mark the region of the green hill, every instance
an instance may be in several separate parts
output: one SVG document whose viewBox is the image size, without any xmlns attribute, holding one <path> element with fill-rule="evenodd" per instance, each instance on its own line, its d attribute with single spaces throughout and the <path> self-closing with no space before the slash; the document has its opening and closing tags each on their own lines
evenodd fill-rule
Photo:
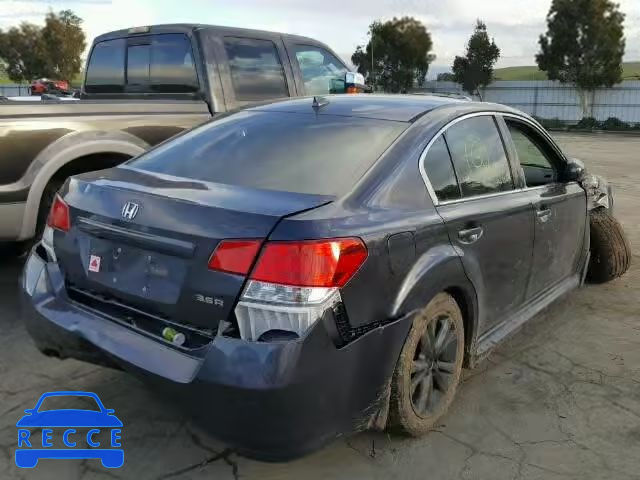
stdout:
<svg viewBox="0 0 640 480">
<path fill-rule="evenodd" d="M 519 81 L 546 80 L 547 78 L 546 73 L 539 70 L 537 66 L 521 66 L 517 67 L 509 67 L 497 69 L 495 71 L 495 79 L 498 80 Z M 640 62 L 627 62 L 623 64 L 623 78 L 631 80 L 634 79 L 640 80 Z"/>
</svg>

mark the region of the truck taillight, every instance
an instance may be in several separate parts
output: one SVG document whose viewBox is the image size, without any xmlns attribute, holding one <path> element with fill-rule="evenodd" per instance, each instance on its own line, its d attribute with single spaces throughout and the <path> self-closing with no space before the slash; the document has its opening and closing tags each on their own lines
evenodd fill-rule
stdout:
<svg viewBox="0 0 640 480">
<path fill-rule="evenodd" d="M 47 220 L 47 226 L 66 232 L 70 231 L 70 224 L 71 226 L 69 207 L 59 194 L 56 194 Z"/>
<path fill-rule="evenodd" d="M 302 336 L 323 314 L 326 310 L 341 302 L 340 289 L 350 280 L 367 258 L 367 250 L 362 240 L 354 237 L 305 241 L 281 241 L 267 242 L 249 278 L 235 311 L 241 337 L 246 340 L 255 341 L 261 340 L 265 333 L 270 332 L 293 334 L 295 338 Z"/>
</svg>

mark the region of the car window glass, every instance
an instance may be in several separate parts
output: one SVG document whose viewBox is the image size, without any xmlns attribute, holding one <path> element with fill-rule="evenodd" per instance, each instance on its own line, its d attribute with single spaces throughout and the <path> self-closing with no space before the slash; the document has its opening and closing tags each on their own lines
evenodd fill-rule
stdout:
<svg viewBox="0 0 640 480">
<path fill-rule="evenodd" d="M 93 397 L 84 395 L 57 395 L 44 398 L 37 412 L 49 411 L 53 410 L 74 409 L 96 411 L 100 411 L 99 405 Z"/>
<path fill-rule="evenodd" d="M 92 50 L 87 69 L 85 88 L 86 93 L 101 93 L 122 92 L 124 87 L 125 73 L 124 63 L 125 53 L 125 39 L 116 39 L 97 43 Z"/>
<path fill-rule="evenodd" d="M 128 47 L 127 58 L 127 85 L 148 85 L 149 81 L 150 53 L 150 45 L 134 45 Z"/>
<path fill-rule="evenodd" d="M 166 93 L 185 93 L 197 91 L 199 87 L 191 44 L 187 36 L 182 34 L 165 34 L 153 36 L 149 73 L 153 92 Z"/>
<path fill-rule="evenodd" d="M 444 201 L 458 199 L 461 195 L 459 186 L 455 175 L 447 145 L 443 136 L 440 136 L 431 146 L 424 160 L 424 170 L 435 193 L 439 201 Z"/>
<path fill-rule="evenodd" d="M 493 193 L 510 190 L 514 188 L 510 169 L 503 144 L 493 117 L 489 116 L 479 116 L 460 121 L 449 128 L 445 133 L 446 139 L 461 188 L 464 197 Z"/>
<path fill-rule="evenodd" d="M 127 164 L 132 167 L 163 174 L 223 184 L 291 192 L 326 195 L 339 195 L 348 191 L 377 160 L 409 124 L 362 118 L 307 113 L 264 112 L 252 110 L 239 112 L 191 131 L 140 156 Z"/>
<path fill-rule="evenodd" d="M 542 149 L 538 146 L 541 140 L 534 137 L 534 134 L 526 127 L 516 122 L 507 121 L 507 123 L 517 154 L 520 165 L 524 173 L 525 179 L 527 186 L 539 186 L 555 182 L 557 177 L 554 167 Z"/>
<path fill-rule="evenodd" d="M 224 44 L 228 59 L 232 82 L 236 99 L 240 101 L 255 101 L 285 97 L 289 96 L 283 67 L 275 44 L 271 41 L 225 37 Z"/>
<path fill-rule="evenodd" d="M 348 70 L 342 62 L 332 54 L 325 49 L 316 46 L 300 45 L 295 45 L 294 50 L 304 83 L 304 87 L 306 95 L 317 95 L 333 93 L 341 93 L 340 88 L 344 89 L 344 75 Z"/>
</svg>

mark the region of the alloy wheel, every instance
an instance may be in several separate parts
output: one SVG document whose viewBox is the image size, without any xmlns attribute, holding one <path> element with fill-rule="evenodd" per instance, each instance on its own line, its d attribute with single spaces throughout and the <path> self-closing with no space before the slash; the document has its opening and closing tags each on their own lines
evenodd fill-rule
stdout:
<svg viewBox="0 0 640 480">
<path fill-rule="evenodd" d="M 454 375 L 458 351 L 458 338 L 456 334 L 454 322 L 447 316 L 441 316 L 431 320 L 417 345 L 411 368 L 411 401 L 414 411 L 420 416 L 432 416 L 437 410 L 442 400 L 453 385 L 452 379 Z"/>
</svg>

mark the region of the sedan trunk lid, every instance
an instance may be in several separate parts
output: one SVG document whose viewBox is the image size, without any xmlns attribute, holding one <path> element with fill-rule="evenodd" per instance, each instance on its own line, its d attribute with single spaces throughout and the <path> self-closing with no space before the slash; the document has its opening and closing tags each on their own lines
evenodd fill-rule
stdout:
<svg viewBox="0 0 640 480">
<path fill-rule="evenodd" d="M 56 256 L 65 276 L 68 291 L 113 307 L 125 307 L 134 312 L 156 316 L 181 325 L 215 331 L 220 320 L 228 320 L 245 281 L 245 276 L 209 269 L 208 263 L 212 253 L 222 239 L 266 239 L 281 218 L 328 203 L 333 197 L 274 191 L 196 181 L 122 167 L 114 169 L 72 177 L 63 198 L 70 208 L 71 228 L 68 233 L 56 232 L 54 241 Z"/>
</svg>

